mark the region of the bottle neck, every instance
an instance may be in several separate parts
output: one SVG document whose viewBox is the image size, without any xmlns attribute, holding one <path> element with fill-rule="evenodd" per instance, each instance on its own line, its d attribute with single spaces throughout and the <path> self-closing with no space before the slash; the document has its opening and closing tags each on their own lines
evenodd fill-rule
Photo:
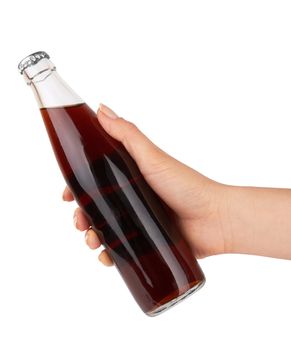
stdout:
<svg viewBox="0 0 291 350">
<path fill-rule="evenodd" d="M 45 108 L 62 107 L 74 105 L 84 103 L 84 102 L 67 84 L 59 75 L 56 71 L 56 69 L 52 62 L 46 58 L 40 61 L 36 64 L 26 68 L 23 72 L 23 75 L 26 82 L 32 89 L 34 93 L 36 99 L 40 108 Z"/>
</svg>

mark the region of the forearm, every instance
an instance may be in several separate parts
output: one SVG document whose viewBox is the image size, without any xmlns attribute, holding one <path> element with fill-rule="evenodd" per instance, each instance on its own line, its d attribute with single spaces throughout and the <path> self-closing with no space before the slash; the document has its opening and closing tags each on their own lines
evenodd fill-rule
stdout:
<svg viewBox="0 0 291 350">
<path fill-rule="evenodd" d="M 254 187 L 236 187 L 228 186 L 228 193 L 227 209 L 228 221 L 227 232 L 229 251 L 233 253 L 242 253 L 266 256 L 287 259 L 291 259 L 291 190 L 287 189 L 258 188 Z"/>
</svg>

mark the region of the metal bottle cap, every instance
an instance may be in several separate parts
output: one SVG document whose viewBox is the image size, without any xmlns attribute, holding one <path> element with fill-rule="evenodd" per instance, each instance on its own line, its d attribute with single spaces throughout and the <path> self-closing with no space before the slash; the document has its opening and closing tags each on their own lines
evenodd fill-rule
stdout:
<svg viewBox="0 0 291 350">
<path fill-rule="evenodd" d="M 44 58 L 45 58 L 49 59 L 50 57 L 46 52 L 42 51 L 38 51 L 22 59 L 18 66 L 18 68 L 21 74 L 23 74 L 23 72 L 26 68 L 36 64 L 41 60 Z"/>
</svg>

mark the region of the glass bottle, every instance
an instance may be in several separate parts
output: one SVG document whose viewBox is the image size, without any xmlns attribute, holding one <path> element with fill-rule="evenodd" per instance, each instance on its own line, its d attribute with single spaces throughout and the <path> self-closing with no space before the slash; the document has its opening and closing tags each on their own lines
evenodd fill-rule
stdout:
<svg viewBox="0 0 291 350">
<path fill-rule="evenodd" d="M 37 101 L 58 163 L 67 184 L 92 226 L 98 232 L 101 242 L 107 250 L 136 301 L 147 315 L 154 316 L 169 308 L 195 291 L 204 284 L 205 279 L 203 273 L 189 247 L 170 216 L 167 206 L 150 187 L 143 177 L 136 164 L 122 144 L 111 137 L 103 130 L 95 114 L 71 88 L 61 78 L 46 52 L 36 52 L 23 59 L 18 66 L 27 84 L 32 88 Z"/>
</svg>

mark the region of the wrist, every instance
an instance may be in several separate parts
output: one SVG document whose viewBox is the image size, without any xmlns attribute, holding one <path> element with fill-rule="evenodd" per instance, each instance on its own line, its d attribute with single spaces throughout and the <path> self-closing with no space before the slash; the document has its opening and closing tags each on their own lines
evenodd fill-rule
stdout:
<svg viewBox="0 0 291 350">
<path fill-rule="evenodd" d="M 217 215 L 218 229 L 220 230 L 220 234 L 223 238 L 224 245 L 223 246 L 223 253 L 248 253 L 252 244 L 253 235 L 257 225 L 256 216 L 256 206 L 254 201 L 255 197 L 251 187 L 231 186 L 230 185 L 218 184 L 218 196 Z"/>
<path fill-rule="evenodd" d="M 251 194 L 250 188 L 237 186 L 224 185 L 224 197 L 221 217 L 222 215 L 223 229 L 223 233 L 225 244 L 225 253 L 246 253 L 249 248 L 251 238 L 255 223 L 253 219 L 256 215 L 254 205 Z"/>
<path fill-rule="evenodd" d="M 217 200 L 215 220 L 216 222 L 216 229 L 218 230 L 218 234 L 222 237 L 223 244 L 217 254 L 226 253 L 235 253 L 239 248 L 241 244 L 240 242 L 241 240 L 238 233 L 242 231 L 241 229 L 242 223 L 237 214 L 240 210 L 238 207 L 241 199 L 239 198 L 241 195 L 239 187 L 216 183 L 216 196 Z"/>
</svg>

